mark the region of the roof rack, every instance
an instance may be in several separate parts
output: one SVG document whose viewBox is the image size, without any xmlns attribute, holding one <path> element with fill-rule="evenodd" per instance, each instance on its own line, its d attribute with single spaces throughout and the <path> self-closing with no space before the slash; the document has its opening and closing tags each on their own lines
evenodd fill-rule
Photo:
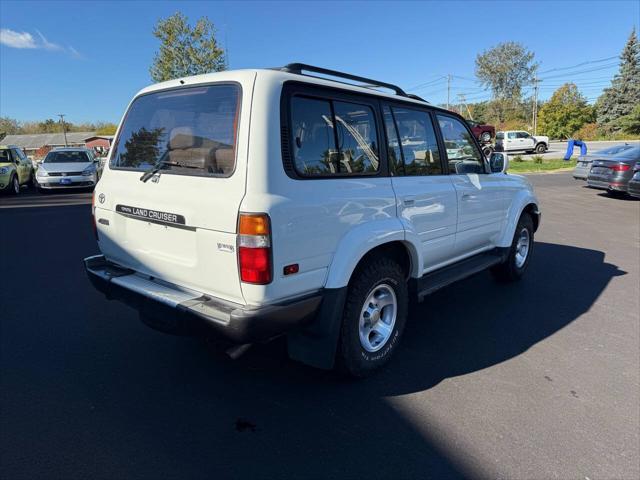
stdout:
<svg viewBox="0 0 640 480">
<path fill-rule="evenodd" d="M 330 76 L 352 80 L 365 83 L 365 87 L 369 87 L 373 86 L 386 88 L 394 91 L 397 95 L 418 100 L 426 101 L 415 95 L 406 93 L 403 89 L 396 85 L 346 73 L 301 63 L 292 63 L 276 69 L 285 72 L 303 75 L 302 71 L 312 72 Z"/>
</svg>

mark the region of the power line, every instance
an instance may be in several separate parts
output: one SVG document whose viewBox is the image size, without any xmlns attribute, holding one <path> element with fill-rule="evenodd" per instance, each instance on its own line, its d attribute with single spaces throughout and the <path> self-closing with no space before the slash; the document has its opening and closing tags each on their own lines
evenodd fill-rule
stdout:
<svg viewBox="0 0 640 480">
<path fill-rule="evenodd" d="M 560 67 L 547 70 L 539 72 L 537 72 L 541 74 L 548 73 L 562 70 L 566 70 L 586 65 L 598 63 L 618 58 L 617 54 L 616 56 L 613 56 L 595 60 L 587 61 L 568 67 Z"/>
<path fill-rule="evenodd" d="M 617 62 L 609 64 L 594 68 L 571 72 L 566 72 L 562 74 L 549 76 L 541 78 L 539 80 L 544 80 L 558 78 L 566 78 L 573 75 L 580 75 L 584 73 L 588 73 L 602 70 L 607 69 L 618 66 L 620 64 Z"/>
</svg>

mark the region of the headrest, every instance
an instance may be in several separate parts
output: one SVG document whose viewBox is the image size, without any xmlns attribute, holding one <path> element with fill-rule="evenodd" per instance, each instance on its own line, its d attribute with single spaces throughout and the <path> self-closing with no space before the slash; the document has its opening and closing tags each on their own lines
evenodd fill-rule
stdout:
<svg viewBox="0 0 640 480">
<path fill-rule="evenodd" d="M 193 130 L 188 127 L 178 127 L 171 130 L 169 145 L 169 150 L 180 149 L 184 149 L 191 148 L 196 146 L 196 138 L 193 134 Z"/>
</svg>

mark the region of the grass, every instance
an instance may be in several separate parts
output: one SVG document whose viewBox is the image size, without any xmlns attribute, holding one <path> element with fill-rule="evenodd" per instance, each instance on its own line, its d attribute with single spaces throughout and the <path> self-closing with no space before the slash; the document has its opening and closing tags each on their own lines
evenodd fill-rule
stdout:
<svg viewBox="0 0 640 480">
<path fill-rule="evenodd" d="M 566 169 L 573 169 L 577 163 L 573 160 L 565 161 L 561 159 L 542 159 L 541 163 L 537 163 L 533 161 L 529 160 L 518 162 L 509 162 L 508 172 L 515 173 L 527 173 L 542 172 Z"/>
</svg>

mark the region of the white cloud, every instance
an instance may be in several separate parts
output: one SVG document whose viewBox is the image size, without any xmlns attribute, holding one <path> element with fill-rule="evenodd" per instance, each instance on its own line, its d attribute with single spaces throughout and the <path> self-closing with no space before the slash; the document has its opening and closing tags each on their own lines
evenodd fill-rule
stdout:
<svg viewBox="0 0 640 480">
<path fill-rule="evenodd" d="M 44 50 L 56 51 L 65 50 L 59 45 L 48 41 L 40 31 L 36 29 L 36 33 L 37 33 L 41 40 L 41 48 L 46 49 Z"/>
<path fill-rule="evenodd" d="M 38 47 L 33 37 L 30 33 L 26 32 L 18 32 L 8 29 L 0 29 L 0 44 L 2 44 L 12 48 L 25 49 L 34 49 Z"/>
<path fill-rule="evenodd" d="M 68 54 L 73 58 L 78 59 L 84 58 L 81 53 L 71 46 L 65 47 L 49 41 L 39 30 L 35 30 L 39 39 L 34 37 L 30 32 L 19 32 L 4 28 L 0 30 L 0 44 L 4 45 L 11 48 L 22 49 L 41 49 L 49 51 L 53 51 L 64 52 Z"/>
</svg>

